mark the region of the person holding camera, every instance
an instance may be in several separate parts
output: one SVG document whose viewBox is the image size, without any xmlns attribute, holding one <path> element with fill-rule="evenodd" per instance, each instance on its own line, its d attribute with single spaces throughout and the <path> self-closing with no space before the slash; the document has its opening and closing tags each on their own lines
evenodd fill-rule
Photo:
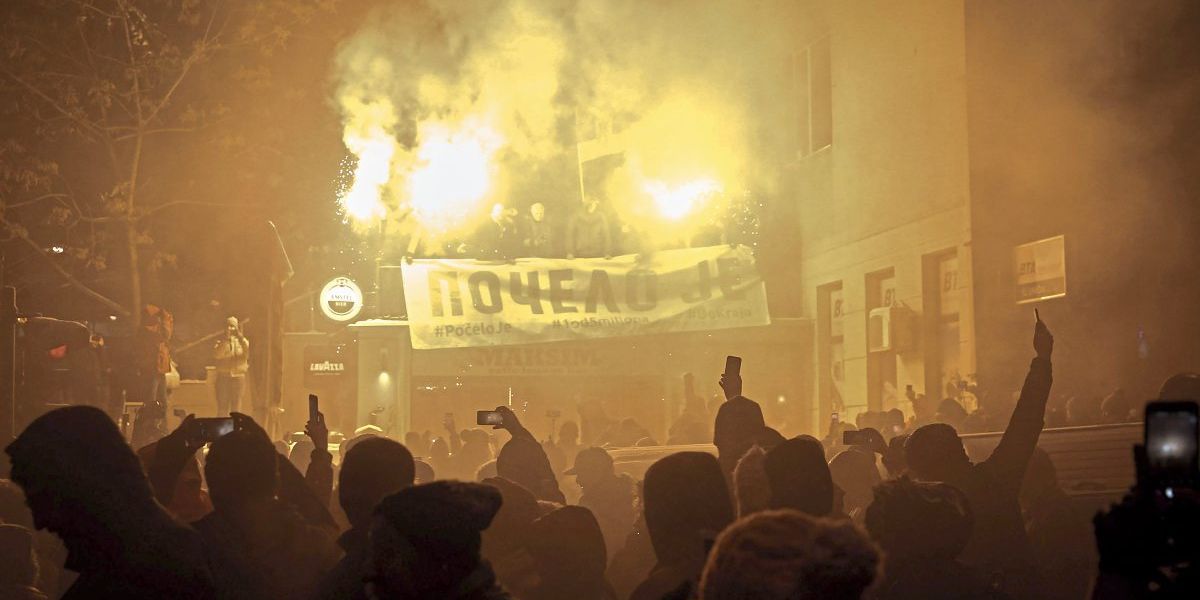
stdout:
<svg viewBox="0 0 1200 600">
<path fill-rule="evenodd" d="M 216 379 L 215 386 L 218 416 L 225 416 L 239 409 L 239 402 L 244 386 L 245 375 L 248 370 L 249 342 L 243 333 L 237 318 L 230 315 L 226 321 L 226 328 L 223 335 L 214 345 L 213 354 L 216 370 Z"/>
</svg>

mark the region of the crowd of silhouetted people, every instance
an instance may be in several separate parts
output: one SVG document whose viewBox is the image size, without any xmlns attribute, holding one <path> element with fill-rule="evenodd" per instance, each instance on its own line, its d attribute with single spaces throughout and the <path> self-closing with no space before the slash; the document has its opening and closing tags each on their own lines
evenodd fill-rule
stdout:
<svg viewBox="0 0 1200 600">
<path fill-rule="evenodd" d="M 1037 447 L 1051 391 L 1053 336 L 1039 320 L 1034 333 L 1034 357 L 1000 441 L 985 461 L 971 462 L 955 425 L 937 420 L 917 424 L 879 412 L 853 436 L 821 440 L 805 434 L 789 439 L 766 425 L 760 405 L 742 395 L 741 376 L 726 373 L 719 381 L 725 397 L 710 424 L 716 453 L 680 450 L 654 460 L 639 480 L 620 470 L 605 447 L 579 447 L 577 430 L 565 427 L 554 444 L 541 443 L 507 407 L 496 408 L 508 438 L 493 455 L 487 432 L 446 426 L 448 435 L 433 441 L 411 433 L 403 444 L 369 428 L 339 445 L 335 461 L 322 415 L 307 423 L 307 443 L 281 447 L 249 416 L 233 414 L 233 431 L 213 437 L 191 416 L 166 436 L 134 452 L 108 414 L 86 405 L 56 409 L 35 420 L 6 449 L 11 473 L 0 484 L 0 598 L 523 599 L 531 600 L 1049 598 L 1199 597 L 1195 576 L 1200 532 L 1193 488 L 1133 489 L 1121 503 L 1093 518 L 1058 486 L 1053 460 Z M 1191 398 L 1200 376 L 1183 376 L 1164 386 L 1163 397 Z M 673 436 L 702 425 L 683 418 Z"/>
</svg>

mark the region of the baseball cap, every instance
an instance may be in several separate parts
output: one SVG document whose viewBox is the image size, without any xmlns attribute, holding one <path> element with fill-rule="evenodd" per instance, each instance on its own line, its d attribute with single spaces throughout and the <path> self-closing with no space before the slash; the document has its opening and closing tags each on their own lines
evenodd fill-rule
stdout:
<svg viewBox="0 0 1200 600">
<path fill-rule="evenodd" d="M 574 467 L 564 472 L 565 475 L 576 475 L 581 472 L 602 471 L 611 471 L 613 468 L 613 460 L 609 454 L 603 448 L 595 447 L 590 447 L 579 451 L 576 457 Z"/>
</svg>

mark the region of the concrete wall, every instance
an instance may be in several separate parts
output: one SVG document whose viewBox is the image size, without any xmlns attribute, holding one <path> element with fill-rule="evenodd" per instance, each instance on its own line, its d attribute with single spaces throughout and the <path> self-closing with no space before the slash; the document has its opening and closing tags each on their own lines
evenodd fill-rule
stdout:
<svg viewBox="0 0 1200 600">
<path fill-rule="evenodd" d="M 969 260 L 961 260 L 970 239 L 969 224 L 964 33 L 964 10 L 962 1 L 916 0 L 891 2 L 815 1 L 806 3 L 806 21 L 798 25 L 797 47 L 827 35 L 831 45 L 833 145 L 796 161 L 790 170 L 796 191 L 804 316 L 818 319 L 818 286 L 841 281 L 844 302 L 845 420 L 867 408 L 869 370 L 866 334 L 867 274 L 887 269 L 894 269 L 896 299 L 920 314 L 923 308 L 922 257 L 929 253 L 960 250 L 960 283 L 970 279 Z M 903 409 L 903 386 L 911 383 L 919 393 L 926 388 L 923 353 L 919 349 L 896 356 L 896 381 Z M 967 308 L 961 342 L 966 360 L 972 360 L 969 286 L 962 303 Z M 814 422 L 827 422 L 830 405 L 815 405 Z M 811 383 L 818 398 L 818 378 Z"/>
</svg>

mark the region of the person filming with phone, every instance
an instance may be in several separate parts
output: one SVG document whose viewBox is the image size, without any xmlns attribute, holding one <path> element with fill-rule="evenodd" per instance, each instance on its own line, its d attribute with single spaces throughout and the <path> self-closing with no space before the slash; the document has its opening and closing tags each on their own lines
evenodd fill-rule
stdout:
<svg viewBox="0 0 1200 600">
<path fill-rule="evenodd" d="M 217 415 L 226 417 L 232 411 L 240 410 L 239 402 L 244 386 L 245 376 L 248 370 L 249 342 L 243 333 L 238 318 L 231 316 L 226 319 L 226 327 L 220 339 L 214 344 L 213 354 L 216 370 L 216 380 L 215 384 L 217 407 Z"/>
</svg>

